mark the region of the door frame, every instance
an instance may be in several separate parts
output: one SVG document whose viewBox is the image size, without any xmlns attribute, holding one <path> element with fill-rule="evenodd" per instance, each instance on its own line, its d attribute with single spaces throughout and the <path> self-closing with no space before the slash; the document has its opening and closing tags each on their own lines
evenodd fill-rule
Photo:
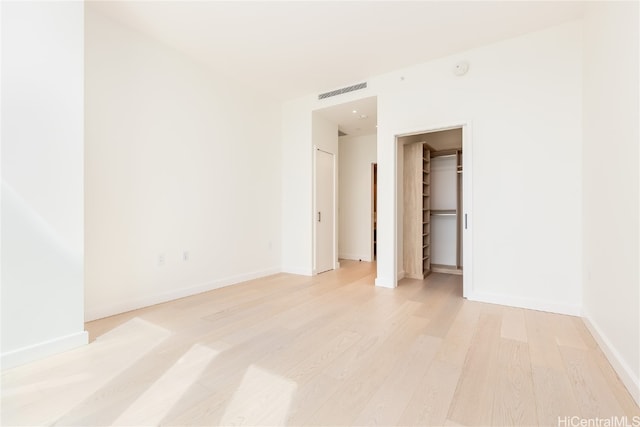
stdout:
<svg viewBox="0 0 640 427">
<path fill-rule="evenodd" d="M 317 152 L 321 151 L 332 156 L 333 171 L 331 191 L 332 189 L 333 209 L 332 215 L 333 217 L 332 244 L 332 265 L 334 270 L 340 267 L 337 258 L 337 232 L 338 228 L 337 219 L 337 169 L 336 154 L 320 148 L 314 144 L 313 149 L 313 204 L 312 212 L 313 230 L 313 241 L 312 250 L 313 254 L 312 275 L 319 274 L 317 270 L 317 223 L 316 219 L 317 205 L 317 173 L 316 169 L 317 161 Z"/>
<path fill-rule="evenodd" d="M 397 214 L 399 208 L 397 190 L 398 184 L 402 179 L 398 172 L 402 170 L 398 163 L 404 159 L 398 153 L 400 144 L 399 138 L 409 136 L 426 133 L 430 133 L 460 128 L 462 129 L 463 190 L 462 204 L 463 218 L 463 246 L 462 250 L 463 266 L 463 298 L 470 298 L 473 294 L 473 213 L 473 190 L 472 169 L 473 165 L 472 136 L 472 123 L 469 119 L 447 123 L 434 124 L 430 123 L 410 129 L 394 132 L 394 164 L 395 168 L 394 181 L 395 196 L 394 201 L 394 220 L 393 229 L 395 233 L 394 244 L 394 263 L 393 267 L 394 285 L 398 285 L 398 269 L 399 238 L 403 231 L 402 217 Z"/>
<path fill-rule="evenodd" d="M 375 262 L 377 258 L 377 210 L 377 161 L 370 164 L 371 178 L 371 192 L 370 223 L 370 258 L 371 262 Z"/>
</svg>

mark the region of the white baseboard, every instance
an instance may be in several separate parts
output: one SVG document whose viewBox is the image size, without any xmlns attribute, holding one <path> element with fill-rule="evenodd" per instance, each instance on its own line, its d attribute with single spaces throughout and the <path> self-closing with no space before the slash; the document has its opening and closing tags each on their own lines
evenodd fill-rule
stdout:
<svg viewBox="0 0 640 427">
<path fill-rule="evenodd" d="M 85 321 L 90 321 L 141 308 L 170 301 L 176 299 L 190 296 L 247 281 L 279 273 L 282 271 L 279 267 L 274 267 L 267 269 L 225 278 L 198 285 L 158 294 L 108 305 L 88 308 L 85 313 Z"/>
<path fill-rule="evenodd" d="M 399 281 L 405 278 L 406 276 L 406 272 L 403 270 L 397 273 L 397 280 Z"/>
<path fill-rule="evenodd" d="M 11 351 L 2 354 L 0 363 L 2 370 L 13 368 L 33 361 L 47 357 L 88 344 L 88 332 L 83 331 L 68 335 Z"/>
<path fill-rule="evenodd" d="M 301 268 L 297 267 L 283 267 L 280 272 L 291 274 L 307 276 L 313 276 L 313 272 L 306 269 Z"/>
<path fill-rule="evenodd" d="M 600 327 L 589 317 L 588 313 L 585 313 L 583 317 L 585 324 L 602 350 L 608 360 L 638 406 L 640 406 L 640 378 L 634 376 L 632 369 L 628 365 L 621 357 L 619 353 L 607 338 Z"/>
<path fill-rule="evenodd" d="M 471 292 L 466 296 L 469 300 L 508 306 L 561 314 L 576 316 L 581 316 L 581 307 L 578 305 L 562 304 L 548 301 L 544 301 L 526 298 L 503 295 L 479 292 Z"/>
<path fill-rule="evenodd" d="M 370 255 L 355 254 L 339 254 L 339 258 L 342 259 L 357 261 L 371 262 Z"/>
</svg>

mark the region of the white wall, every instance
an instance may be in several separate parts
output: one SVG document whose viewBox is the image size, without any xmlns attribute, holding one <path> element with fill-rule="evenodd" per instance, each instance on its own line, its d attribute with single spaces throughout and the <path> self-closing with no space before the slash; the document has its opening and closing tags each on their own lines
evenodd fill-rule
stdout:
<svg viewBox="0 0 640 427">
<path fill-rule="evenodd" d="M 338 156 L 339 147 L 338 143 L 339 139 L 338 134 L 338 125 L 327 119 L 319 113 L 315 112 L 312 115 L 312 140 L 314 146 L 320 149 L 334 154 Z"/>
<path fill-rule="evenodd" d="M 83 2 L 2 2 L 2 101 L 1 126 L 2 148 L 2 278 L 2 367 L 7 368 L 87 343 L 88 338 L 83 326 L 83 79 Z"/>
<path fill-rule="evenodd" d="M 369 79 L 367 90 L 330 100 L 334 104 L 371 96 L 378 96 L 378 273 L 375 284 L 382 286 L 395 286 L 398 271 L 398 230 L 394 229 L 400 210 L 394 208 L 398 196 L 395 135 L 466 122 L 470 123 L 473 155 L 473 244 L 473 287 L 468 296 L 476 299 L 566 313 L 580 313 L 582 263 L 581 246 L 582 26 L 580 21 L 569 23 Z M 310 96 L 294 101 L 301 116 L 327 105 Z M 459 59 L 467 59 L 471 65 L 467 76 L 455 77 L 451 70 Z M 302 235 L 306 230 L 285 225 L 285 235 Z M 287 175 L 304 166 L 283 164 Z M 304 145 L 311 139 L 302 132 L 297 143 Z M 300 211 L 308 193 L 299 192 Z M 297 125 L 285 122 L 285 132 Z"/>
<path fill-rule="evenodd" d="M 283 104 L 283 113 L 282 126 L 283 130 L 282 165 L 282 268 L 284 272 L 307 275 L 313 275 L 313 187 L 312 176 L 313 164 L 312 139 L 312 112 L 307 108 L 305 100 L 297 100 Z"/>
<path fill-rule="evenodd" d="M 376 150 L 376 134 L 360 136 L 343 136 L 339 138 L 339 208 L 339 257 L 344 259 L 372 261 L 372 209 L 373 205 L 372 194 L 372 163 L 377 163 Z"/>
<path fill-rule="evenodd" d="M 86 314 L 91 319 L 280 271 L 281 261 L 281 143 L 281 105 L 249 91 L 238 83 L 219 76 L 164 45 L 102 17 L 88 4 L 86 19 Z M 183 251 L 188 251 L 188 261 L 183 260 Z M 164 256 L 164 265 L 159 265 L 159 255 Z"/>
<path fill-rule="evenodd" d="M 573 22 L 378 77 L 371 81 L 378 90 L 379 221 L 380 250 L 378 260 L 378 282 L 388 286 L 394 283 L 394 259 L 398 247 L 393 245 L 395 152 L 394 135 L 468 121 L 472 126 L 473 184 L 473 241 L 474 265 L 470 298 L 569 313 L 579 313 L 581 278 L 581 73 L 581 23 Z M 455 63 L 463 58 L 471 63 L 468 75 L 456 78 L 451 71 Z"/>
<path fill-rule="evenodd" d="M 319 101 L 316 93 L 286 102 L 282 106 L 282 253 L 282 268 L 284 272 L 313 275 L 313 220 L 313 123 L 314 111 L 357 99 L 369 97 L 374 94 L 370 88 L 358 92 Z"/>
<path fill-rule="evenodd" d="M 639 58 L 638 3 L 597 2 L 588 4 L 585 17 L 584 95 L 583 194 L 583 235 L 584 243 L 583 274 L 584 314 L 594 334 L 621 378 L 640 405 L 640 291 L 639 210 L 640 196 L 639 171 L 640 167 L 639 132 Z"/>
</svg>

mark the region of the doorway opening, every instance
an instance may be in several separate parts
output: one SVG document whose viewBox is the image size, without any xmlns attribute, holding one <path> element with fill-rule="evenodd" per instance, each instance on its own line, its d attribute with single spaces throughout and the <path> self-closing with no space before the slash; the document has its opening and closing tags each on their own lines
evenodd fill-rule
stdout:
<svg viewBox="0 0 640 427">
<path fill-rule="evenodd" d="M 454 129 L 449 131 L 437 132 L 427 135 L 433 138 L 445 137 L 443 132 L 456 132 L 459 136 L 459 147 L 436 151 L 431 150 L 431 171 L 430 175 L 431 181 L 431 209 L 430 213 L 431 221 L 431 271 L 452 274 L 462 275 L 463 262 L 462 251 L 462 195 L 463 191 L 462 180 L 463 169 L 462 164 L 462 146 L 461 129 Z"/>
<path fill-rule="evenodd" d="M 342 260 L 351 260 L 359 262 L 375 262 L 374 240 L 377 234 L 375 224 L 374 203 L 377 207 L 377 191 L 373 189 L 374 175 L 373 164 L 377 164 L 377 100 L 375 96 L 358 99 L 313 111 L 313 142 L 316 147 L 335 154 L 335 172 L 336 182 L 335 205 L 335 243 L 336 269 Z M 320 250 L 318 244 L 322 237 L 316 234 L 320 232 L 317 228 L 314 245 L 316 251 Z M 317 208 L 314 213 L 317 217 Z"/>
<path fill-rule="evenodd" d="M 471 204 L 470 171 L 470 147 L 468 125 L 462 124 L 397 135 L 396 140 L 397 144 L 398 198 L 397 204 L 398 220 L 398 263 L 403 273 L 399 277 L 423 279 L 433 272 L 463 276 L 463 296 L 467 295 L 470 284 L 471 237 L 469 216 Z"/>
</svg>

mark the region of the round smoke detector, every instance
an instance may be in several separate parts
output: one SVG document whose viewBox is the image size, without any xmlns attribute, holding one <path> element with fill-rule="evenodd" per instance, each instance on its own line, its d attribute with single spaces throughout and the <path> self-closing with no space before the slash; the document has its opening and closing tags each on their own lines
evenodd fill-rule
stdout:
<svg viewBox="0 0 640 427">
<path fill-rule="evenodd" d="M 466 74 L 469 68 L 469 64 L 468 61 L 460 61 L 454 65 L 453 72 L 456 76 L 461 76 Z"/>
</svg>

